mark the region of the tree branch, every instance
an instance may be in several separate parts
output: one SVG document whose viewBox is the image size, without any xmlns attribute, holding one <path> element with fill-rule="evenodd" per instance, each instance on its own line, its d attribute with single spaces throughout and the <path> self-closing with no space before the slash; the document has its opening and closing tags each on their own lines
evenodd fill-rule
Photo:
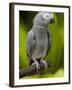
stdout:
<svg viewBox="0 0 72 90">
<path fill-rule="evenodd" d="M 25 76 L 28 76 L 33 75 L 38 73 L 36 69 L 36 65 L 33 65 L 25 69 L 20 70 L 19 73 L 19 77 L 21 78 Z M 40 68 L 39 72 L 45 69 L 44 65 L 42 64 L 44 63 L 40 63 Z M 47 62 L 48 67 L 52 66 L 51 65 L 50 62 Z"/>
</svg>

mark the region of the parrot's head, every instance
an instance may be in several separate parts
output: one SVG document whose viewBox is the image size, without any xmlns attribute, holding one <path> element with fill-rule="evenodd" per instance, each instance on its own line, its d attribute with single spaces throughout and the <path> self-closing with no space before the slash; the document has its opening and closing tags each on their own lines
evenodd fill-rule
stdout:
<svg viewBox="0 0 72 90">
<path fill-rule="evenodd" d="M 41 25 L 44 26 L 42 25 L 47 25 L 55 22 L 55 20 L 51 12 L 39 12 L 35 17 L 33 21 L 33 24 Z"/>
</svg>

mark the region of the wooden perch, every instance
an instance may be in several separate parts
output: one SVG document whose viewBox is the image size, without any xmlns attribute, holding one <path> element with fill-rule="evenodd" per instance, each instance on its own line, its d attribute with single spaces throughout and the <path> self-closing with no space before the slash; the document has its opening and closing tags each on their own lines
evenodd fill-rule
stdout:
<svg viewBox="0 0 72 90">
<path fill-rule="evenodd" d="M 36 69 L 36 65 L 33 65 L 25 69 L 20 70 L 19 73 L 19 77 L 21 78 L 25 76 L 28 76 L 33 75 L 38 73 Z M 45 69 L 44 65 L 42 64 L 44 63 L 40 63 L 40 70 L 38 71 L 41 71 Z M 51 65 L 48 61 L 47 63 L 49 68 Z"/>
</svg>

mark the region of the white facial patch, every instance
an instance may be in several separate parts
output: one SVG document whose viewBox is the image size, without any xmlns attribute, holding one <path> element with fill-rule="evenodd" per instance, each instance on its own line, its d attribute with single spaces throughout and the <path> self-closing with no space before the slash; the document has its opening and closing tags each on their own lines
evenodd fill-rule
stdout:
<svg viewBox="0 0 72 90">
<path fill-rule="evenodd" d="M 43 15 L 43 19 L 48 20 L 49 16 L 49 14 L 47 13 Z"/>
</svg>

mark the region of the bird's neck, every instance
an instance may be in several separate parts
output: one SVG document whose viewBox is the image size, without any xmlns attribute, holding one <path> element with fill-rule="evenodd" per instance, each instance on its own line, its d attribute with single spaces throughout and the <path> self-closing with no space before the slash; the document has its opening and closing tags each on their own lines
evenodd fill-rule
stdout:
<svg viewBox="0 0 72 90">
<path fill-rule="evenodd" d="M 33 27 L 41 30 L 49 28 L 48 27 L 48 25 L 39 25 L 35 24 L 34 26 L 33 24 Z"/>
<path fill-rule="evenodd" d="M 46 34 L 47 32 L 48 25 L 47 27 L 38 25 L 34 25 L 33 28 L 34 32 L 38 32 L 40 34 L 38 35 L 42 35 L 41 36 Z"/>
</svg>

